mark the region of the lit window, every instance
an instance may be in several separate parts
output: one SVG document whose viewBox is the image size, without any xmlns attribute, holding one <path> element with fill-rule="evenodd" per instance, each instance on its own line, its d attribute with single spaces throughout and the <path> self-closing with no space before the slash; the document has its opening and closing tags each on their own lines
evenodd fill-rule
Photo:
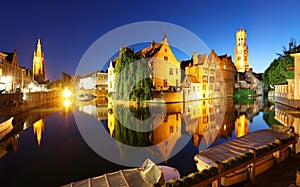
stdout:
<svg viewBox="0 0 300 187">
<path fill-rule="evenodd" d="M 167 87 L 167 79 L 164 79 L 163 81 L 164 87 Z"/>
</svg>

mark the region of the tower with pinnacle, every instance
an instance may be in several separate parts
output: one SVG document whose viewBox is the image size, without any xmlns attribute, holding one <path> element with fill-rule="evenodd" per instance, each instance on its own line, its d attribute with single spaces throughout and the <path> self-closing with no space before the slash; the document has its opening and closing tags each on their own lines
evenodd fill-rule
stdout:
<svg viewBox="0 0 300 187">
<path fill-rule="evenodd" d="M 46 82 L 45 69 L 44 57 L 44 53 L 42 51 L 41 45 L 40 38 L 38 38 L 38 41 L 36 50 L 34 51 L 33 62 L 33 77 L 35 81 L 39 83 L 43 83 Z"/>
<path fill-rule="evenodd" d="M 236 45 L 234 50 L 235 62 L 236 68 L 238 72 L 244 73 L 244 72 L 249 70 L 250 68 L 248 62 L 248 47 L 246 41 L 246 30 L 241 28 L 240 30 L 236 31 Z"/>
</svg>

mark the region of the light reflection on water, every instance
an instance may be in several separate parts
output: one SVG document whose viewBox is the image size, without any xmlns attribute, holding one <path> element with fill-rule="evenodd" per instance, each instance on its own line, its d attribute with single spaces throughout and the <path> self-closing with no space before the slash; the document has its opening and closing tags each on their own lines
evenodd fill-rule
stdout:
<svg viewBox="0 0 300 187">
<path fill-rule="evenodd" d="M 159 123 L 163 124 L 149 132 L 139 133 L 125 128 L 116 120 L 114 111 L 108 110 L 108 105 L 91 102 L 86 104 L 82 103 L 73 108 L 73 110 L 59 107 L 35 110 L 14 116 L 13 130 L 0 133 L 7 133 L 1 134 L 0 155 L 0 178 L 3 184 L 10 186 L 25 184 L 32 186 L 56 186 L 118 170 L 125 167 L 110 162 L 97 155 L 86 143 L 79 132 L 72 112 L 77 112 L 99 122 L 104 128 L 108 136 L 117 140 L 125 144 L 139 146 L 147 146 L 159 143 L 166 140 L 171 134 L 175 134 L 175 139 L 159 150 L 161 156 L 166 158 L 165 164 L 175 167 L 180 171 L 181 175 L 185 175 L 196 170 L 193 157 L 201 147 L 206 147 L 215 145 L 260 129 L 270 128 L 263 118 L 263 102 L 262 98 L 258 98 L 251 104 L 234 104 L 233 99 L 227 99 L 225 103 L 214 104 L 208 100 L 195 103 L 191 102 L 186 104 L 181 103 L 167 105 L 167 116 L 161 116 L 157 113 L 151 124 Z M 181 144 L 187 140 L 187 145 L 177 154 L 168 160 L 167 158 L 174 153 L 174 147 Z M 136 116 L 139 116 L 145 119 L 149 117 L 147 111 L 143 111 L 133 110 Z M 219 115 L 224 114 L 224 118 Z M 285 108 L 281 111 L 287 111 Z M 127 133 L 131 134 L 130 138 Z"/>
</svg>

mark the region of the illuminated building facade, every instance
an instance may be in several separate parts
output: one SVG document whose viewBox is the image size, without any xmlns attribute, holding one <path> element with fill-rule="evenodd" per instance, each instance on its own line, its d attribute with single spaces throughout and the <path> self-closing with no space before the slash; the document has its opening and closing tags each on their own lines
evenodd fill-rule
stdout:
<svg viewBox="0 0 300 187">
<path fill-rule="evenodd" d="M 142 55 L 147 61 L 150 71 L 149 76 L 153 81 L 153 86 L 156 91 L 162 91 L 169 90 L 171 86 L 175 88 L 180 86 L 181 78 L 180 64 L 177 60 L 170 47 L 166 35 L 165 31 L 164 36 L 162 41 L 158 43 L 152 42 L 150 46 L 145 48 L 135 53 Z M 115 92 L 115 74 L 114 70 L 116 62 L 116 58 L 115 60 L 110 62 L 108 69 L 108 92 Z"/>
<path fill-rule="evenodd" d="M 248 62 L 248 47 L 246 41 L 246 31 L 245 29 L 241 29 L 237 31 L 236 32 L 236 45 L 234 51 L 236 67 L 237 71 L 243 73 L 249 70 L 250 68 Z"/>
<path fill-rule="evenodd" d="M 183 96 L 184 100 L 192 100 L 212 98 L 223 97 L 226 93 L 226 89 L 223 78 L 222 73 L 220 69 L 219 62 L 220 60 L 213 50 L 208 56 L 207 54 L 199 55 L 195 52 L 193 54 L 191 60 L 182 62 L 181 63 L 186 65 L 180 67 L 185 68 L 185 74 L 186 74 L 185 78 L 181 85 L 187 89 L 183 89 Z M 193 84 L 189 84 L 190 81 Z M 194 80 L 195 77 L 197 81 Z"/>
<path fill-rule="evenodd" d="M 33 75 L 34 81 L 36 81 L 38 83 L 45 83 L 46 81 L 45 69 L 44 54 L 42 51 L 40 39 L 39 37 L 36 50 L 34 51 L 33 60 Z"/>
<path fill-rule="evenodd" d="M 275 101 L 281 103 L 300 109 L 300 63 L 300 53 L 295 53 L 290 55 L 294 57 L 294 79 L 287 79 L 287 84 L 277 85 L 275 85 Z"/>
<path fill-rule="evenodd" d="M 237 71 L 235 66 L 232 60 L 232 57 L 227 55 L 228 54 L 218 56 L 215 52 L 216 51 L 212 50 L 211 53 L 215 58 L 218 63 L 220 70 L 222 74 L 222 77 L 217 75 L 217 79 L 221 78 L 224 80 L 225 86 L 225 95 L 227 96 L 231 96 L 233 95 L 233 91 L 235 79 L 235 76 Z M 218 81 L 220 81 L 219 79 Z"/>
<path fill-rule="evenodd" d="M 150 78 L 152 78 L 155 89 L 156 90 L 168 90 L 171 86 L 175 87 L 179 87 L 181 78 L 180 63 L 178 62 L 169 45 L 168 40 L 166 36 L 166 31 L 164 34 L 163 41 L 162 41 L 158 43 L 152 42 L 151 46 L 148 47 L 142 50 L 141 52 L 145 58 L 150 58 L 148 62 L 148 64 L 150 68 Z"/>
<path fill-rule="evenodd" d="M 30 70 L 20 66 L 19 64 L 16 50 L 12 51 L 14 52 L 0 52 L 0 91 L 13 92 L 18 92 L 23 91 L 27 89 L 29 84 L 32 83 L 31 72 Z"/>
</svg>

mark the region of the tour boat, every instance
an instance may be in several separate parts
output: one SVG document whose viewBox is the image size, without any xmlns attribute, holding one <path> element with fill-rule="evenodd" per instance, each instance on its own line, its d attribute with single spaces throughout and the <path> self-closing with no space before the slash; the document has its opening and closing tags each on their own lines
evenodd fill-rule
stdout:
<svg viewBox="0 0 300 187">
<path fill-rule="evenodd" d="M 78 96 L 77 97 L 78 100 L 83 101 L 90 101 L 96 98 L 96 96 L 92 94 L 86 93 L 87 94 L 82 94 Z"/>
</svg>

